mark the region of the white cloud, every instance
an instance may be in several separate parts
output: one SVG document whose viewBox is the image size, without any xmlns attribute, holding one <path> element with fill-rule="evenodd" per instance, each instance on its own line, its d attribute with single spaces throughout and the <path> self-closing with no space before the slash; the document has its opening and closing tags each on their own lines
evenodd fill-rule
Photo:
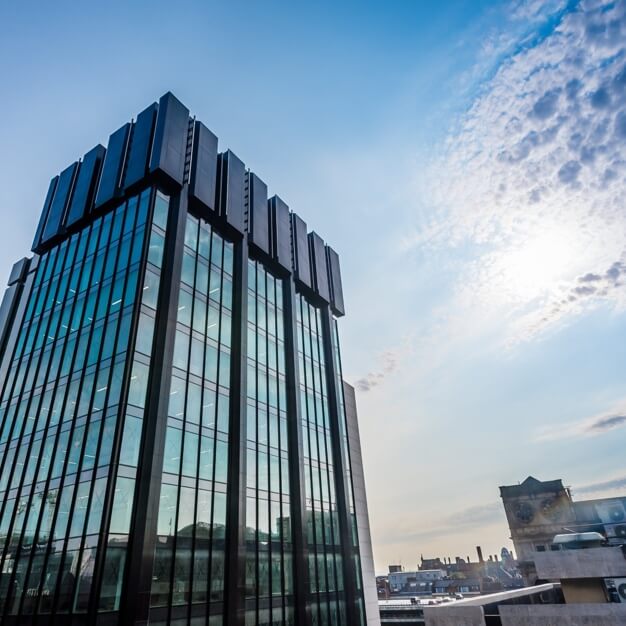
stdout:
<svg viewBox="0 0 626 626">
<path fill-rule="evenodd" d="M 597 498 L 601 494 L 606 497 L 618 491 L 621 496 L 626 485 L 626 476 L 622 475 L 615 476 L 616 477 L 601 481 L 587 484 L 572 489 L 575 496 L 587 496 L 590 494 Z"/>
<path fill-rule="evenodd" d="M 413 247 L 458 250 L 464 259 L 455 293 L 455 308 L 462 308 L 464 318 L 471 309 L 508 319 L 508 343 L 527 339 L 564 320 L 602 302 L 623 308 L 626 296 L 620 280 L 611 280 L 607 272 L 624 264 L 626 233 L 626 2 L 583 2 L 575 11 L 563 12 L 557 4 L 539 31 L 518 44 L 518 51 L 508 56 L 461 119 L 459 130 L 450 135 L 442 152 L 419 184 L 436 209 L 428 222 L 405 238 L 405 250 Z M 515 3 L 516 14 L 537 17 L 539 2 Z M 594 285 L 580 279 L 589 274 L 605 277 Z"/>
</svg>

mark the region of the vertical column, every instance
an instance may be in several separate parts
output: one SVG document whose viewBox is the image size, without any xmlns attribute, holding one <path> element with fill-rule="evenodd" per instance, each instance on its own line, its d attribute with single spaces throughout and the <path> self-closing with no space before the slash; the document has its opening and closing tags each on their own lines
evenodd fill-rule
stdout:
<svg viewBox="0 0 626 626">
<path fill-rule="evenodd" d="M 346 417 L 346 427 L 350 453 L 350 461 L 354 495 L 354 504 L 357 526 L 364 607 L 367 626 L 380 626 L 380 619 L 376 586 L 376 582 L 366 492 L 356 404 L 355 389 L 344 381 L 343 388 Z"/>
<path fill-rule="evenodd" d="M 294 280 L 291 275 L 282 281 L 284 286 L 285 345 L 286 361 L 286 375 L 287 397 L 290 488 L 290 499 L 293 518 L 292 523 L 294 562 L 294 586 L 295 624 L 306 626 L 312 623 L 308 598 L 309 582 L 308 553 L 306 535 L 306 509 L 304 455 L 301 418 L 297 348 L 297 323 Z"/>
<path fill-rule="evenodd" d="M 342 436 L 340 421 L 344 419 L 338 394 L 342 393 L 337 384 L 338 378 L 334 355 L 334 340 L 332 312 L 327 304 L 321 310 L 323 333 L 324 353 L 326 365 L 328 397 L 330 418 L 337 501 L 343 564 L 347 622 L 349 626 L 354 626 L 361 624 L 356 609 L 357 577 L 355 570 L 352 547 L 352 539 L 349 496 L 350 490 L 347 484 L 348 477 L 346 471 L 350 460 L 343 455 Z"/>
<path fill-rule="evenodd" d="M 123 597 L 121 601 L 120 612 L 128 624 L 147 624 L 149 616 L 151 587 L 161 479 L 173 356 L 178 302 L 178 293 L 181 276 L 182 260 L 187 212 L 187 189 L 185 185 L 178 196 L 171 197 L 158 302 L 153 353 L 162 357 L 153 360 L 149 379 L 140 465 L 138 469 L 137 484 Z"/>
<path fill-rule="evenodd" d="M 241 237 L 234 243 L 233 284 L 231 384 L 228 484 L 226 537 L 225 598 L 225 624 L 229 626 L 243 626 L 245 617 L 245 560 L 246 554 L 244 532 L 246 516 L 246 432 L 245 428 L 246 406 L 247 357 L 248 246 L 246 237 Z"/>
</svg>

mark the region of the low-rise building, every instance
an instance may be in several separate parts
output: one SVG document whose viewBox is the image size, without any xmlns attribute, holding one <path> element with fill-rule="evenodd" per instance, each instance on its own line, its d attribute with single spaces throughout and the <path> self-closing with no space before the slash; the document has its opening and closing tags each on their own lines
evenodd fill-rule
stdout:
<svg viewBox="0 0 626 626">
<path fill-rule="evenodd" d="M 434 607 L 424 607 L 425 626 L 450 626 L 460 624 L 467 626 L 532 626 L 589 624 L 595 626 L 617 626 L 626 624 L 626 546 L 607 546 L 584 548 L 590 543 L 598 543 L 597 537 L 574 534 L 550 543 L 549 549 L 532 555 L 537 577 L 548 582 L 523 589 L 484 595 Z"/>
<path fill-rule="evenodd" d="M 391 593 L 430 593 L 433 582 L 441 579 L 446 576 L 446 569 L 436 569 L 434 570 L 425 570 L 393 572 L 389 572 L 388 579 L 389 589 Z"/>
<path fill-rule="evenodd" d="M 610 545 L 620 545 L 626 541 L 626 497 L 618 497 L 578 501 L 574 500 L 569 488 L 564 486 L 561 479 L 546 481 L 541 481 L 529 475 L 520 485 L 500 486 L 500 492 L 515 549 L 519 568 L 526 584 L 534 584 L 538 579 L 534 563 L 534 554 L 550 550 L 553 538 L 557 535 L 566 532 L 586 532 L 593 531 L 601 533 Z"/>
</svg>

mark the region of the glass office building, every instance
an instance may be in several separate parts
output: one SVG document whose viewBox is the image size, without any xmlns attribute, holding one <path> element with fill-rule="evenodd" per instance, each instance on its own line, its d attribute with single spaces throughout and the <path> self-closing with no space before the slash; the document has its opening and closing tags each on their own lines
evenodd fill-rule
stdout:
<svg viewBox="0 0 626 626">
<path fill-rule="evenodd" d="M 0 621 L 7 624 L 304 625 L 361 625 L 377 623 L 377 603 L 353 390 L 342 381 L 338 321 L 344 310 L 338 255 L 277 196 L 268 199 L 267 186 L 230 151 L 218 152 L 217 138 L 169 93 L 111 135 L 107 147 L 97 146 L 52 179 L 33 244 L 33 255 L 14 264 L 0 311 Z"/>
</svg>

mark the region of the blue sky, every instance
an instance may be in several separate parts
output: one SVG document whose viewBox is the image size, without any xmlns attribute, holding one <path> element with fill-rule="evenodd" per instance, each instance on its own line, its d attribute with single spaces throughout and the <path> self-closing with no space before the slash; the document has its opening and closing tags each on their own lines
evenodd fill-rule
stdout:
<svg viewBox="0 0 626 626">
<path fill-rule="evenodd" d="M 510 544 L 496 489 L 532 474 L 541 479 L 563 478 L 582 498 L 621 493 L 626 486 L 624 455 L 626 416 L 625 348 L 626 196 L 626 23 L 624 2 L 537 0 L 473 2 L 314 3 L 110 2 L 97 7 L 67 2 L 3 4 L 0 8 L 0 211 L 0 266 L 8 274 L 12 262 L 27 253 L 50 178 L 167 90 L 172 91 L 260 176 L 341 253 L 348 314 L 342 325 L 345 376 L 357 387 L 376 564 L 381 572 L 390 561 L 412 566 L 421 555 L 464 556 L 480 543 L 488 555 Z"/>
</svg>

